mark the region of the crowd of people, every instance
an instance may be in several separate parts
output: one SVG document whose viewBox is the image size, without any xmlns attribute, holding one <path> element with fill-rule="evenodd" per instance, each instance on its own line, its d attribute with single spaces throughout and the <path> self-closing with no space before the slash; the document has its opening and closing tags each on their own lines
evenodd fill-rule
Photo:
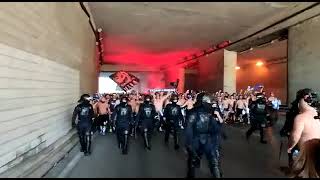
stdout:
<svg viewBox="0 0 320 180">
<path fill-rule="evenodd" d="M 274 125 L 278 118 L 278 111 L 282 102 L 272 92 L 268 98 L 262 88 L 258 91 L 247 91 L 230 94 L 226 92 L 219 91 L 213 93 L 188 90 L 184 93 L 170 92 L 150 92 L 146 94 L 135 92 L 123 94 L 96 94 L 92 96 L 85 94 L 79 99 L 79 104 L 75 109 L 72 122 L 73 126 L 77 126 L 80 138 L 81 150 L 86 155 L 90 155 L 91 137 L 93 132 L 98 130 L 101 135 L 106 135 L 106 133 L 115 133 L 118 141 L 118 147 L 122 150 L 122 154 L 127 154 L 129 145 L 129 136 L 135 138 L 140 134 L 144 141 L 144 146 L 146 150 L 151 150 L 151 139 L 155 129 L 160 133 L 164 131 L 164 143 L 168 143 L 170 134 L 172 134 L 174 141 L 174 150 L 180 149 L 179 135 L 182 130 L 186 140 L 184 145 L 188 153 L 187 167 L 188 167 L 187 177 L 195 177 L 195 168 L 199 167 L 202 154 L 204 153 L 208 159 L 210 171 L 213 177 L 222 177 L 221 164 L 221 140 L 226 137 L 225 133 L 223 129 L 223 124 L 231 124 L 235 123 L 250 124 L 250 127 L 246 133 L 247 140 L 255 130 L 260 130 L 260 141 L 263 145 L 267 143 L 264 137 L 263 128 Z M 296 145 L 295 141 L 289 148 Z M 76 122 L 77 120 L 83 123 Z"/>
</svg>

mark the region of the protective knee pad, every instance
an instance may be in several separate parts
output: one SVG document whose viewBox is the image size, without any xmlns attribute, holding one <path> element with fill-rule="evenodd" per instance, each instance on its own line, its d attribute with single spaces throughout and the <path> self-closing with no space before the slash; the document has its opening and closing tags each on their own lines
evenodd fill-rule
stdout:
<svg viewBox="0 0 320 180">
<path fill-rule="evenodd" d="M 82 150 L 85 151 L 86 143 L 85 136 L 79 133 L 79 139 L 81 147 Z"/>
<path fill-rule="evenodd" d="M 86 136 L 85 134 L 86 138 L 85 136 L 86 142 L 86 149 L 85 149 L 87 153 L 91 153 L 91 132 L 86 132 Z"/>
<path fill-rule="evenodd" d="M 122 151 L 123 149 L 123 154 L 127 154 L 128 144 L 128 136 L 129 132 L 130 131 L 126 130 L 124 132 L 124 143 L 123 147 Z"/>
<path fill-rule="evenodd" d="M 145 145 L 147 147 L 149 147 L 148 133 L 148 129 L 146 128 L 145 127 L 143 131 L 145 132 L 143 133 Z"/>
<path fill-rule="evenodd" d="M 199 164 L 200 166 L 200 160 L 199 163 L 195 161 L 198 161 L 191 155 L 189 155 L 188 160 L 188 165 L 187 178 L 194 178 L 195 176 L 195 168 L 201 167 L 196 164 Z"/>
<path fill-rule="evenodd" d="M 175 131 L 175 138 L 174 136 L 175 139 L 174 140 L 176 145 L 180 144 L 179 143 L 179 137 L 178 139 L 179 134 L 177 128 L 173 131 Z"/>
<path fill-rule="evenodd" d="M 218 158 L 214 157 L 212 157 L 209 162 L 209 166 L 210 170 L 211 173 L 214 178 L 221 178 L 221 174 L 220 172 Z"/>
<path fill-rule="evenodd" d="M 102 131 L 104 134 L 106 130 L 106 126 L 102 126 L 101 131 L 102 129 Z"/>
</svg>

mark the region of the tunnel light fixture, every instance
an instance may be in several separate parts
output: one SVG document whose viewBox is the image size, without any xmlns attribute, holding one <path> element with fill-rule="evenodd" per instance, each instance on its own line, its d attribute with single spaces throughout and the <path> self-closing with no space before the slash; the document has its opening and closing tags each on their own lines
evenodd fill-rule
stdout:
<svg viewBox="0 0 320 180">
<path fill-rule="evenodd" d="M 256 46 L 260 48 L 262 47 L 265 47 L 269 45 L 274 43 L 275 41 L 276 40 L 272 40 L 270 41 L 269 41 L 265 43 L 258 45 Z"/>
<path fill-rule="evenodd" d="M 238 70 L 240 69 L 240 66 L 236 66 L 235 69 Z"/>
<path fill-rule="evenodd" d="M 249 51 L 252 51 L 254 49 L 251 47 L 242 51 L 241 51 L 237 53 L 242 54 Z"/>
<path fill-rule="evenodd" d="M 261 61 L 258 61 L 256 64 L 256 66 L 260 67 L 264 65 L 265 64 Z"/>
<path fill-rule="evenodd" d="M 98 28 L 97 32 L 98 31 L 100 34 L 102 32 L 102 28 Z"/>
</svg>

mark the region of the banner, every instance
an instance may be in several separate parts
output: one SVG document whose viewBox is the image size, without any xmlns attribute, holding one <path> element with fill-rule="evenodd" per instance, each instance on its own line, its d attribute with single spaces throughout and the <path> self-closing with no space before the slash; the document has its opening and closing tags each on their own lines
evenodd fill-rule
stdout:
<svg viewBox="0 0 320 180">
<path fill-rule="evenodd" d="M 125 91 L 127 91 L 131 89 L 136 85 L 138 84 L 140 80 L 136 77 L 135 76 L 124 71 L 119 71 L 115 73 L 110 75 L 109 77 L 115 82 Z"/>
<path fill-rule="evenodd" d="M 176 89 L 150 89 L 149 92 L 176 92 Z"/>
</svg>

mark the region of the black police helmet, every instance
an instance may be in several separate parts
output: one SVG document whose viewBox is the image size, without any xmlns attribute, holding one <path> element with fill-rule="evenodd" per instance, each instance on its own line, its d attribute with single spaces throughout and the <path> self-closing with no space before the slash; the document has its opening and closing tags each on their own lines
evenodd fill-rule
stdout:
<svg viewBox="0 0 320 180">
<path fill-rule="evenodd" d="M 145 95 L 144 99 L 146 102 L 148 98 L 150 102 L 152 99 L 151 95 Z"/>
<path fill-rule="evenodd" d="M 82 96 L 81 94 L 80 100 L 79 98 L 78 102 L 89 101 L 88 98 L 90 98 L 90 95 L 88 94 L 83 94 Z"/>
<path fill-rule="evenodd" d="M 171 97 L 171 102 L 175 101 L 173 100 L 178 100 L 179 99 L 178 95 L 174 94 L 172 94 Z"/>
<path fill-rule="evenodd" d="M 211 98 L 209 94 L 204 94 L 201 99 L 202 103 L 205 104 L 206 103 L 207 104 L 211 104 L 212 103 Z"/>
</svg>

